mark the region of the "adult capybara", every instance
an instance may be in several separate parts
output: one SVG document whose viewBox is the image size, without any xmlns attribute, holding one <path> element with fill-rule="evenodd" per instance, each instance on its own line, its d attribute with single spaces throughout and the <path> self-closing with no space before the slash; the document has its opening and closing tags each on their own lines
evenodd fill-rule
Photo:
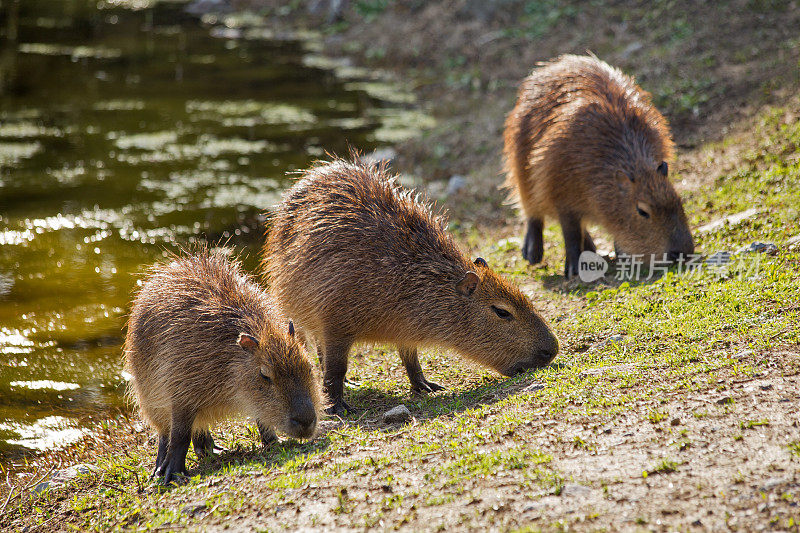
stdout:
<svg viewBox="0 0 800 533">
<path fill-rule="evenodd" d="M 311 168 L 284 196 L 274 212 L 265 250 L 265 269 L 274 296 L 293 320 L 317 341 L 324 364 L 324 388 L 333 404 L 329 412 L 340 414 L 349 409 L 342 396 L 349 349 L 355 342 L 383 342 L 397 345 L 413 389 L 422 393 L 443 388 L 425 379 L 416 353 L 419 346 L 438 345 L 451 349 L 507 375 L 548 364 L 558 352 L 558 340 L 529 301 L 520 291 L 492 271 L 483 259 L 468 260 L 445 230 L 445 220 L 407 191 L 399 190 L 383 166 L 377 168 L 354 162 L 338 160 Z"/>
<path fill-rule="evenodd" d="M 159 441 L 154 477 L 163 475 L 165 484 L 185 471 L 185 457 L 191 440 L 198 456 L 208 455 L 215 447 L 208 427 L 221 418 L 232 413 L 244 413 L 256 421 L 264 446 L 275 439 L 275 428 L 296 438 L 309 438 L 314 434 L 322 397 L 318 379 L 304 347 L 294 337 L 293 326 L 283 316 L 268 294 L 243 273 L 238 262 L 229 260 L 223 252 L 202 250 L 194 255 L 175 256 L 170 264 L 158 264 L 153 267 L 134 300 L 124 348 L 127 369 L 132 376 L 130 391 L 138 401 L 143 416 L 158 433 Z"/>
<path fill-rule="evenodd" d="M 506 187 L 511 190 L 511 199 L 518 203 L 527 219 L 527 230 L 522 249 L 522 256 L 533 264 L 541 261 L 543 256 L 543 225 L 545 217 L 554 217 L 560 222 L 566 246 L 565 276 L 577 274 L 579 256 L 583 250 L 595 251 L 595 246 L 585 227 L 588 222 L 600 224 L 613 235 L 618 253 L 651 254 L 674 261 L 681 255 L 693 254 L 694 245 L 680 199 L 668 178 L 668 162 L 672 157 L 673 146 L 667 121 L 651 104 L 650 95 L 637 86 L 632 78 L 593 56 L 565 55 L 552 62 L 542 64 L 521 84 L 516 105 L 507 118 L 505 128 Z"/>
</svg>

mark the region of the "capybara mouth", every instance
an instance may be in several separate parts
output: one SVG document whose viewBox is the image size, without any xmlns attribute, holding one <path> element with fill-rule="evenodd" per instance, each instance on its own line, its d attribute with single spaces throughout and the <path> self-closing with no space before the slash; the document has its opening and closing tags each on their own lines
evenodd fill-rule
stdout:
<svg viewBox="0 0 800 533">
<path fill-rule="evenodd" d="M 315 435 L 317 426 L 316 421 L 309 424 L 301 423 L 294 419 L 290 419 L 284 430 L 287 436 L 297 439 L 310 439 Z"/>
<path fill-rule="evenodd" d="M 542 351 L 536 353 L 531 359 L 524 361 L 517 362 L 505 371 L 503 371 L 503 374 L 510 377 L 520 374 L 532 369 L 536 369 L 545 367 L 554 359 L 556 354 L 548 351 Z"/>
</svg>

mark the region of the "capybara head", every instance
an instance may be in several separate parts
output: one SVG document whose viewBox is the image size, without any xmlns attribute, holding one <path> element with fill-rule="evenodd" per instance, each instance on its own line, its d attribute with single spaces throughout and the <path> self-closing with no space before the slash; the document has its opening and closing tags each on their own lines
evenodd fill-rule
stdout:
<svg viewBox="0 0 800 533">
<path fill-rule="evenodd" d="M 454 287 L 459 305 L 464 307 L 454 317 L 454 323 L 448 325 L 452 347 L 479 362 L 493 368 L 504 375 L 511 376 L 529 369 L 546 366 L 556 355 L 560 345 L 546 322 L 534 308 L 529 299 L 516 288 L 490 269 L 484 259 L 479 258 L 474 261 L 474 269 L 467 271 L 463 278 L 456 283 Z"/>
<path fill-rule="evenodd" d="M 311 438 L 315 432 L 319 413 L 322 408 L 322 397 L 319 381 L 304 347 L 295 338 L 291 322 L 286 333 L 276 331 L 272 328 L 265 328 L 265 333 L 259 340 L 245 331 L 240 334 L 236 344 L 241 348 L 245 363 L 236 371 L 239 384 L 237 392 L 243 405 L 247 406 L 259 425 L 275 429 L 295 438 Z"/>
<path fill-rule="evenodd" d="M 659 259 L 664 253 L 669 261 L 676 261 L 681 254 L 685 257 L 694 252 L 694 244 L 680 198 L 668 178 L 668 163 L 664 161 L 642 168 L 615 170 L 615 181 L 616 185 L 615 197 L 610 204 L 608 228 L 612 233 L 618 253 L 635 254 L 655 254 Z"/>
</svg>

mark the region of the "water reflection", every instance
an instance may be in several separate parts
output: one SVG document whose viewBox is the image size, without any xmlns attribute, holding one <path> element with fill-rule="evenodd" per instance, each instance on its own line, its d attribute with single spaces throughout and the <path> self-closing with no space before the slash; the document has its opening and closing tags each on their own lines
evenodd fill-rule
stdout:
<svg viewBox="0 0 800 533">
<path fill-rule="evenodd" d="M 223 239 L 248 253 L 247 267 L 256 268 L 260 214 L 277 199 L 288 171 L 304 167 L 326 150 L 345 154 L 351 145 L 366 150 L 413 135 L 428 119 L 410 108 L 408 96 L 375 79 L 374 74 L 336 62 L 327 65 L 313 52 L 319 48 L 311 36 L 276 35 L 256 17 L 204 17 L 204 23 L 185 12 L 182 4 L 135 1 L 28 0 L 4 3 L 3 34 L 13 45 L 3 47 L 0 63 L 0 299 L 0 458 L 80 437 L 79 419 L 86 414 L 122 407 L 121 341 L 131 291 L 142 268 L 173 247 L 200 238 Z"/>
</svg>

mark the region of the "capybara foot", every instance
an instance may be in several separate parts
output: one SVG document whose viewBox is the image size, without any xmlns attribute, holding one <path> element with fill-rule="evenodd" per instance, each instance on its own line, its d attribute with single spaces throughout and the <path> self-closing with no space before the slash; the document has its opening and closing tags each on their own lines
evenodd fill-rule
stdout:
<svg viewBox="0 0 800 533">
<path fill-rule="evenodd" d="M 419 394 L 423 394 L 430 393 L 443 390 L 446 390 L 446 388 L 436 383 L 429 381 L 425 377 L 420 377 L 417 382 L 412 385 L 412 392 Z"/>
<path fill-rule="evenodd" d="M 355 410 L 344 401 L 342 398 L 336 400 L 333 404 L 325 410 L 326 414 L 338 416 L 343 417 L 347 414 L 354 414 Z"/>
</svg>

